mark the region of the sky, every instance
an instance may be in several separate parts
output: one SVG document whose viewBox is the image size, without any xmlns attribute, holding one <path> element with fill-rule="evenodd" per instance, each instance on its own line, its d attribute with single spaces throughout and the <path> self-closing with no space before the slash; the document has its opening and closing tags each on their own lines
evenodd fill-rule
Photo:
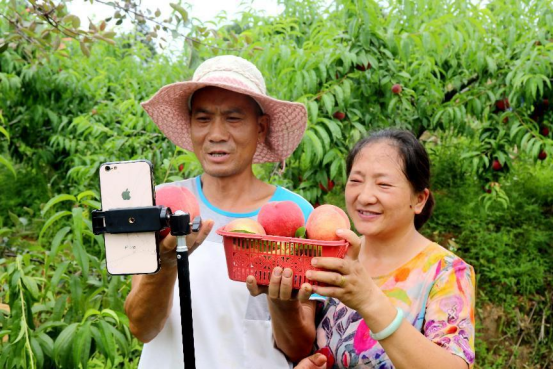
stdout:
<svg viewBox="0 0 553 369">
<path fill-rule="evenodd" d="M 217 21 L 218 25 L 228 23 L 237 18 L 240 11 L 251 7 L 264 12 L 268 15 L 276 15 L 283 11 L 284 7 L 278 5 L 277 0 L 182 0 L 181 5 L 187 10 L 190 19 L 196 18 L 203 23 L 211 21 L 213 22 Z M 96 25 L 102 20 L 113 16 L 115 11 L 111 6 L 99 3 L 95 1 L 91 4 L 89 0 L 75 0 L 67 3 L 69 12 L 79 17 L 81 21 L 81 28 L 88 29 L 89 17 Z M 169 3 L 178 3 L 179 0 L 141 0 L 141 9 L 146 14 L 146 9 L 151 10 L 153 14 L 158 8 L 161 13 L 160 19 L 166 19 L 174 11 Z M 165 51 L 174 52 L 180 52 L 182 49 L 182 43 L 176 40 L 161 29 L 158 33 L 159 37 L 168 41 L 163 43 Z M 133 26 L 130 21 L 124 21 L 120 26 L 116 26 L 112 20 L 108 25 L 107 29 L 122 30 L 132 30 Z M 226 15 L 227 22 L 222 21 L 216 17 L 224 11 Z M 160 52 L 164 52 L 159 47 L 156 42 L 156 49 Z M 213 25 L 208 25 L 208 27 L 213 27 Z"/>
<path fill-rule="evenodd" d="M 234 18 L 238 12 L 251 4 L 251 6 L 265 11 L 269 15 L 274 15 L 278 14 L 283 10 L 283 6 L 279 6 L 276 0 L 183 0 L 181 4 L 184 8 L 189 10 L 189 17 L 193 18 L 197 18 L 203 22 L 209 21 L 213 21 L 218 13 L 225 10 L 230 20 Z M 114 11 L 110 6 L 95 2 L 92 4 L 87 0 L 73 0 L 69 5 L 70 12 L 80 17 L 83 25 L 88 25 L 87 17 L 97 20 L 104 19 L 113 15 Z M 142 0 L 142 10 L 149 9 L 155 12 L 158 8 L 161 12 L 163 17 L 167 17 L 172 11 L 170 3 L 178 3 L 178 0 Z"/>
</svg>

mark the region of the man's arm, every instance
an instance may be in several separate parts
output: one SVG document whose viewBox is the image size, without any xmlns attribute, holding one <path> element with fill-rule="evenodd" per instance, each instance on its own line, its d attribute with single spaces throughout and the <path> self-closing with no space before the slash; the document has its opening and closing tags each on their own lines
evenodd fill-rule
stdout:
<svg viewBox="0 0 553 369">
<path fill-rule="evenodd" d="M 174 285 L 177 277 L 176 258 L 174 250 L 176 246 L 176 238 L 169 235 L 160 242 L 160 250 L 168 250 L 161 253 L 161 268 L 158 273 L 150 275 L 136 275 L 132 277 L 132 282 L 131 291 L 127 297 L 125 303 L 125 311 L 129 319 L 129 326 L 131 333 L 135 336 L 142 342 L 146 343 L 154 339 L 164 326 L 169 316 L 173 300 Z"/>
<path fill-rule="evenodd" d="M 132 277 L 132 288 L 125 302 L 125 311 L 129 319 L 129 326 L 131 333 L 143 343 L 147 343 L 157 336 L 164 326 L 169 316 L 172 305 L 173 297 L 173 289 L 177 272 L 176 268 L 163 268 L 160 272 L 154 275 L 137 275 Z"/>
<path fill-rule="evenodd" d="M 316 335 L 315 318 L 316 302 L 308 300 L 311 293 L 311 288 L 309 284 L 304 284 L 299 291 L 292 288 L 293 280 L 292 270 L 288 268 L 284 269 L 277 267 L 273 270 L 268 287 L 257 285 L 254 275 L 247 278 L 247 287 L 251 295 L 255 296 L 266 292 L 276 346 L 293 362 L 297 362 L 309 355 L 313 347 Z"/>
<path fill-rule="evenodd" d="M 174 285 L 177 278 L 176 237 L 169 234 L 160 242 L 161 269 L 158 273 L 149 275 L 136 275 L 132 277 L 131 291 L 126 299 L 124 308 L 129 320 L 130 332 L 142 342 L 147 343 L 156 337 L 163 328 L 169 316 L 173 303 L 173 297 Z M 189 245 L 189 255 L 203 242 L 213 227 L 214 221 L 209 219 L 204 221 L 198 233 L 187 236 L 187 245 Z"/>
<path fill-rule="evenodd" d="M 296 300 L 284 307 L 282 303 L 268 303 L 272 321 L 273 333 L 276 345 L 292 362 L 298 362 L 302 359 L 311 354 L 316 335 L 315 318 L 316 301 L 301 302 Z"/>
</svg>

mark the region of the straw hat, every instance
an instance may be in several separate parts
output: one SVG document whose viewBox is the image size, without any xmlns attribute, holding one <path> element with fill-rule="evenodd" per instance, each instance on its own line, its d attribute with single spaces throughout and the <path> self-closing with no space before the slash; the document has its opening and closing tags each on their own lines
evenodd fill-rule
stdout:
<svg viewBox="0 0 553 369">
<path fill-rule="evenodd" d="M 270 117 L 268 134 L 265 142 L 259 143 L 253 159 L 253 163 L 276 162 L 284 161 L 294 151 L 301 141 L 307 125 L 307 111 L 303 104 L 275 99 L 266 95 L 266 88 L 264 79 L 261 73 L 254 64 L 242 58 L 230 55 L 225 55 L 212 58 L 205 61 L 197 68 L 191 81 L 174 83 L 163 87 L 149 100 L 141 104 L 162 132 L 176 145 L 193 152 L 190 134 L 190 99 L 194 92 L 204 87 L 213 86 L 250 96 L 259 104 L 263 112 Z"/>
</svg>

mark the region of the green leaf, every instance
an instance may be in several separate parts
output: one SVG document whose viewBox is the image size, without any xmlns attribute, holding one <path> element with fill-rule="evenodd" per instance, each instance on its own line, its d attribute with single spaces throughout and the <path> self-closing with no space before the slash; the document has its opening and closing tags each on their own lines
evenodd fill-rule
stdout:
<svg viewBox="0 0 553 369">
<path fill-rule="evenodd" d="M 101 204 L 99 201 L 91 200 L 82 200 L 81 203 L 83 205 L 89 206 L 90 208 L 98 210 L 101 209 Z M 179 181 L 183 179 L 179 177 Z"/>
<path fill-rule="evenodd" d="M 8 215 L 10 219 L 14 224 L 16 227 L 20 227 L 23 225 L 21 221 L 17 215 L 8 210 Z"/>
<path fill-rule="evenodd" d="M 10 140 L 10 136 L 8 132 L 1 126 L 0 127 L 0 133 L 2 133 L 7 139 L 9 143 Z M 0 116 L 1 118 L 1 114 Z"/>
<path fill-rule="evenodd" d="M 52 241 L 51 246 L 50 252 L 46 259 L 45 268 L 47 271 L 50 264 L 56 256 L 58 251 L 58 249 L 61 243 L 67 234 L 71 229 L 70 227 L 64 227 L 59 230 L 54 237 Z"/>
<path fill-rule="evenodd" d="M 174 3 L 170 3 L 170 6 L 180 14 L 184 23 L 188 22 L 188 13 L 181 5 Z"/>
<path fill-rule="evenodd" d="M 347 79 L 343 81 L 342 86 L 343 95 L 344 103 L 347 104 L 350 102 L 351 96 L 351 81 Z"/>
<path fill-rule="evenodd" d="M 101 313 L 99 310 L 95 309 L 88 309 L 84 315 L 83 320 L 82 318 L 81 324 L 83 324 L 90 316 L 97 315 L 101 315 Z"/>
<path fill-rule="evenodd" d="M 80 27 L 80 19 L 78 16 L 71 14 L 67 14 L 62 20 L 63 23 L 71 23 L 72 27 L 76 29 Z"/>
<path fill-rule="evenodd" d="M 110 328 L 111 327 L 106 321 L 100 320 L 98 325 L 99 330 L 103 344 L 105 348 L 108 359 L 115 363 L 116 351 L 116 347 L 114 337 L 112 332 Z"/>
<path fill-rule="evenodd" d="M 396 105 L 399 101 L 399 98 L 396 96 L 395 96 L 391 98 L 388 107 L 388 114 L 393 115 L 397 114 L 396 113 L 394 110 Z"/>
<path fill-rule="evenodd" d="M 83 275 L 86 279 L 89 271 L 89 264 L 88 255 L 84 248 L 82 235 L 83 227 L 83 208 L 72 208 L 73 228 L 72 226 L 73 234 L 73 252 L 75 256 L 77 262 L 82 269 Z"/>
<path fill-rule="evenodd" d="M 45 205 L 41 212 L 42 216 L 44 216 L 49 209 L 54 205 L 60 202 L 65 201 L 71 201 L 75 202 L 78 200 L 75 196 L 67 194 L 60 194 L 49 200 Z"/>
<path fill-rule="evenodd" d="M 494 73 L 496 72 L 497 68 L 496 64 L 493 58 L 489 56 L 486 56 L 486 60 L 488 67 L 489 72 L 493 74 Z"/>
<path fill-rule="evenodd" d="M 39 237 L 39 243 L 43 235 L 53 223 L 65 216 L 72 215 L 72 213 L 68 211 L 61 211 L 56 213 L 48 219 L 40 232 Z"/>
<path fill-rule="evenodd" d="M 336 178 L 340 169 L 340 168 L 342 165 L 342 161 L 335 160 L 337 161 L 332 162 L 330 170 L 330 177 L 332 178 Z"/>
<path fill-rule="evenodd" d="M 318 125 L 313 127 L 314 130 L 317 131 L 319 137 L 322 139 L 324 147 L 322 148 L 326 151 L 330 148 L 331 144 L 331 140 L 329 136 L 327 131 L 322 127 Z"/>
<path fill-rule="evenodd" d="M 321 120 L 326 126 L 335 142 L 336 142 L 342 139 L 342 130 L 340 125 L 337 121 L 330 119 L 323 118 Z"/>
<path fill-rule="evenodd" d="M 82 52 L 86 57 L 90 57 L 90 51 L 88 47 L 84 42 L 79 42 L 80 46 L 80 48 Z"/>
<path fill-rule="evenodd" d="M 327 93 L 323 95 L 322 96 L 322 100 L 328 115 L 332 115 L 334 107 L 334 99 L 333 95 Z"/>
<path fill-rule="evenodd" d="M 14 177 L 17 178 L 17 175 L 15 170 L 13 166 L 10 161 L 9 161 L 1 155 L 0 156 L 0 164 L 1 164 L 8 168 Z"/>
<path fill-rule="evenodd" d="M 306 228 L 302 226 L 303 227 L 300 227 L 296 230 L 295 235 L 294 237 L 299 238 L 306 238 Z"/>
<path fill-rule="evenodd" d="M 77 323 L 72 323 L 63 330 L 56 339 L 54 343 L 54 359 L 59 367 L 69 368 L 73 367 L 72 364 L 72 357 L 71 353 L 74 336 L 78 328 L 79 324 Z"/>
<path fill-rule="evenodd" d="M 38 300 L 39 296 L 39 291 L 36 282 L 33 277 L 28 276 L 24 275 L 22 278 L 23 283 L 28 291 L 29 291 L 31 295 L 34 300 Z"/>
<path fill-rule="evenodd" d="M 318 66 L 320 71 L 321 80 L 326 80 L 327 74 L 327 72 L 326 65 L 322 63 L 321 62 Z"/>
<path fill-rule="evenodd" d="M 330 161 L 331 162 L 335 161 L 338 155 L 336 149 L 332 149 L 325 154 L 323 161 L 323 165 L 327 165 Z"/>
<path fill-rule="evenodd" d="M 91 322 L 87 321 L 81 326 L 79 328 L 74 339 L 73 360 L 75 364 L 80 364 L 82 368 L 86 368 L 89 359 L 92 340 L 91 331 Z"/>
<path fill-rule="evenodd" d="M 317 121 L 318 111 L 319 108 L 317 102 L 315 101 L 310 101 L 308 104 L 309 115 L 310 117 L 310 121 L 313 125 Z"/>
<path fill-rule="evenodd" d="M 124 355 L 128 354 L 129 346 L 127 340 L 124 335 L 113 326 L 109 324 L 107 324 L 107 329 L 110 331 L 114 338 L 116 343 L 116 347 L 121 349 L 122 350 Z"/>
<path fill-rule="evenodd" d="M 32 337 L 30 339 L 30 344 L 34 357 L 36 361 L 36 367 L 41 368 L 44 366 L 44 355 L 43 351 L 39 342 L 36 338 Z"/>
<path fill-rule="evenodd" d="M 48 329 L 53 328 L 59 327 L 63 327 L 67 326 L 67 323 L 59 321 L 48 321 L 38 327 L 36 331 L 38 334 L 37 338 L 38 337 L 43 337 L 40 335 L 44 335 L 47 337 L 51 340 L 50 336 L 46 335 L 45 333 Z M 53 341 L 51 341 L 52 343 L 52 350 L 53 348 Z M 47 355 L 50 356 L 52 355 Z"/>
<path fill-rule="evenodd" d="M 58 287 L 59 282 L 64 274 L 69 264 L 69 261 L 64 261 L 58 265 L 55 272 L 50 281 L 49 287 L 52 291 L 56 291 Z"/>
<path fill-rule="evenodd" d="M 315 133 L 311 130 L 307 130 L 309 131 L 306 131 L 306 136 L 311 142 L 313 146 L 314 152 L 318 161 L 322 160 L 324 153 L 323 147 L 319 139 Z M 313 164 L 315 163 L 310 163 Z"/>
<path fill-rule="evenodd" d="M 337 104 L 341 107 L 345 106 L 344 105 L 344 93 L 341 87 L 337 85 L 335 85 L 333 89 L 334 89 L 334 96 L 335 94 Z"/>
<path fill-rule="evenodd" d="M 81 202 L 80 201 L 85 197 L 89 197 L 90 196 L 95 198 L 96 200 L 98 197 L 98 196 L 94 191 L 88 190 L 87 191 L 81 192 L 77 197 L 77 201 Z"/>
<path fill-rule="evenodd" d="M 110 317 L 113 318 L 116 324 L 119 325 L 119 318 L 115 312 L 116 311 L 114 311 L 110 309 L 103 309 L 101 313 L 102 316 Z"/>
<path fill-rule="evenodd" d="M 50 336 L 43 332 L 38 332 L 40 333 L 36 334 L 36 339 L 40 345 L 44 354 L 48 357 L 50 358 L 53 356 L 53 352 L 54 342 Z M 54 322 L 56 323 L 65 325 L 64 323 L 58 322 Z"/>
</svg>

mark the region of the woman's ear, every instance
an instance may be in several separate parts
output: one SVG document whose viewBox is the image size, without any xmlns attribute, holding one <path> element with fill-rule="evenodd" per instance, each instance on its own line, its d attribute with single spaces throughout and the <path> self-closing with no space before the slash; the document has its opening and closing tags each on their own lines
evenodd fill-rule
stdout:
<svg viewBox="0 0 553 369">
<path fill-rule="evenodd" d="M 414 198 L 414 203 L 413 207 L 415 214 L 420 214 L 423 210 L 426 203 L 429 197 L 430 193 L 429 189 L 425 187 L 425 189 L 417 194 Z"/>
</svg>

